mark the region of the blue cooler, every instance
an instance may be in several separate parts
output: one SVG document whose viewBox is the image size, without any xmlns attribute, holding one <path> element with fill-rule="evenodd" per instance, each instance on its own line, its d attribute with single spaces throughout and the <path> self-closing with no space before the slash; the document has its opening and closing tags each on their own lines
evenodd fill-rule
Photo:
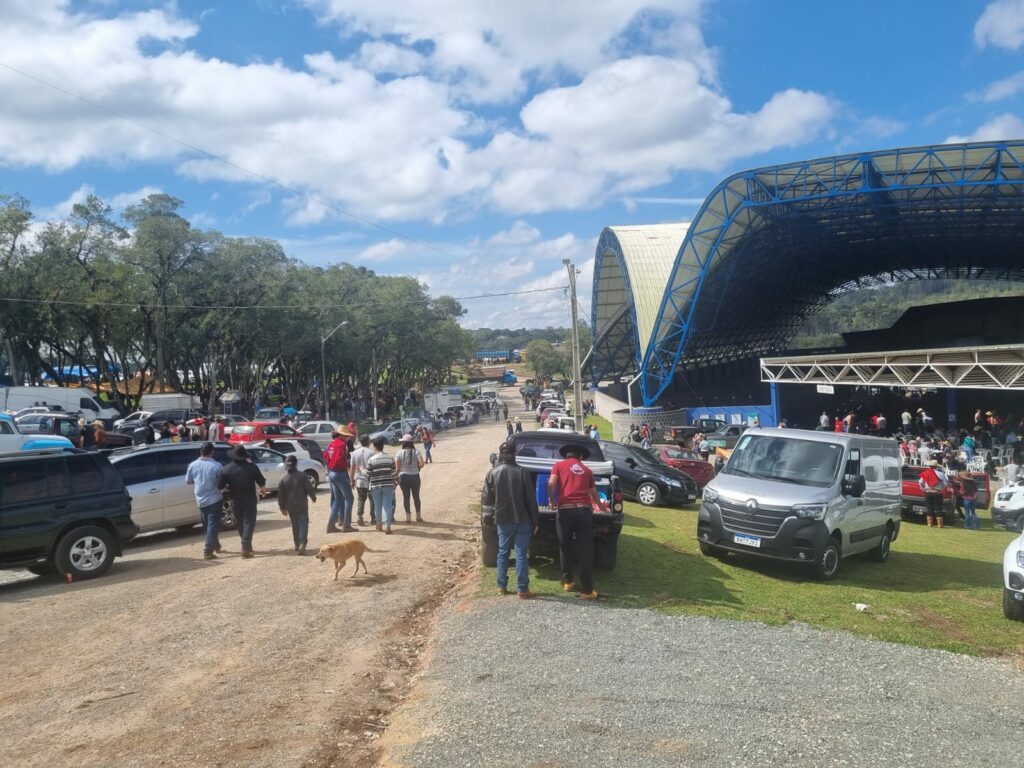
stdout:
<svg viewBox="0 0 1024 768">
<path fill-rule="evenodd" d="M 549 506 L 548 485 L 550 473 L 542 473 L 537 476 L 536 483 L 536 498 L 538 506 L 543 507 Z"/>
</svg>

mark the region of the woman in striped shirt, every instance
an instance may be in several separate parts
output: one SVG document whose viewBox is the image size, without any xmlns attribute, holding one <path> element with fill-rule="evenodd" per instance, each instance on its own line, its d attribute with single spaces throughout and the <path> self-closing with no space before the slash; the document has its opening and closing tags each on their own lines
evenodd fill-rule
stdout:
<svg viewBox="0 0 1024 768">
<path fill-rule="evenodd" d="M 396 464 L 393 458 L 384 451 L 384 442 L 383 437 L 373 440 L 374 455 L 367 461 L 366 472 L 369 478 L 370 492 L 377 514 L 377 520 L 376 531 L 384 530 L 386 534 L 390 534 L 394 516 L 394 501 L 395 487 L 398 481 Z"/>
</svg>

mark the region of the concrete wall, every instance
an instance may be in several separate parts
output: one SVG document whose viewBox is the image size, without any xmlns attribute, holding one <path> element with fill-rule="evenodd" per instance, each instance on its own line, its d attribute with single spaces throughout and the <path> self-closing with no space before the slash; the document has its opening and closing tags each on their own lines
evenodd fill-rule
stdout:
<svg viewBox="0 0 1024 768">
<path fill-rule="evenodd" d="M 660 441 L 664 433 L 663 428 L 670 425 L 679 425 L 689 423 L 689 414 L 688 409 L 630 414 L 628 404 L 601 392 L 592 392 L 585 395 L 593 398 L 597 414 L 611 421 L 614 440 L 620 440 L 628 434 L 630 427 L 634 424 L 646 423 L 650 425 L 655 425 L 660 429 L 657 437 Z"/>
</svg>

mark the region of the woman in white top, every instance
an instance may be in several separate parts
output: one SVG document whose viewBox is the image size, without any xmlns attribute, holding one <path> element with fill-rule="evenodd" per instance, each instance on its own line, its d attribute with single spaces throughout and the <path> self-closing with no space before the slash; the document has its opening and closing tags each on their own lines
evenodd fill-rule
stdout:
<svg viewBox="0 0 1024 768">
<path fill-rule="evenodd" d="M 403 502 L 407 522 L 411 522 L 410 501 L 410 495 L 412 496 L 415 508 L 417 522 L 424 522 L 421 513 L 420 488 L 421 484 L 420 471 L 424 465 L 424 461 L 419 451 L 415 448 L 413 435 L 405 434 L 402 438 L 402 447 L 395 456 L 399 479 L 399 486 L 402 492 Z"/>
</svg>

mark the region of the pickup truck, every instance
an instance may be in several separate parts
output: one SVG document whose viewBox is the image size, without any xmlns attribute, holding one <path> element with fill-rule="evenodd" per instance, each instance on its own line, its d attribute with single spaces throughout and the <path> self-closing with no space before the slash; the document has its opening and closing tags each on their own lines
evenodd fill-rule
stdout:
<svg viewBox="0 0 1024 768">
<path fill-rule="evenodd" d="M 64 437 L 38 434 L 24 434 L 19 429 L 13 418 L 6 414 L 0 414 L 0 453 L 7 453 L 25 450 L 57 449 L 70 449 L 74 447 L 72 441 Z"/>
<path fill-rule="evenodd" d="M 745 424 L 732 424 L 722 426 L 714 432 L 706 435 L 708 443 L 712 450 L 717 448 L 728 449 L 733 449 L 736 445 L 740 438 L 749 426 Z"/>
<path fill-rule="evenodd" d="M 904 465 L 902 469 L 901 518 L 923 517 L 926 511 L 924 493 L 918 482 L 923 468 Z M 949 473 L 950 482 L 942 491 L 944 519 L 945 523 L 952 523 L 955 515 L 956 504 L 959 493 L 959 483 L 955 474 Z M 971 472 L 977 486 L 976 501 L 976 509 L 981 510 L 989 506 L 991 498 L 990 482 L 987 474 L 983 472 Z"/>
<path fill-rule="evenodd" d="M 680 426 L 669 426 L 665 428 L 665 433 L 670 439 L 681 447 L 686 448 L 691 448 L 690 442 L 694 436 L 699 432 L 703 432 L 707 434 L 714 432 L 726 426 L 726 422 L 716 419 L 709 419 L 705 418 L 695 420 L 692 424 Z"/>
<path fill-rule="evenodd" d="M 78 444 L 81 437 L 82 431 L 77 418 L 69 415 L 53 414 L 45 414 L 30 428 L 25 428 L 26 433 L 35 435 L 60 436 Z M 115 432 L 108 431 L 106 448 L 113 449 L 132 446 L 132 437 Z"/>
<path fill-rule="evenodd" d="M 607 500 L 610 507 L 610 512 L 595 512 L 593 516 L 594 544 L 594 567 L 605 570 L 613 570 L 616 564 L 618 539 L 623 525 L 623 504 L 618 477 L 614 473 L 614 463 L 605 459 L 598 442 L 578 433 L 554 429 L 538 429 L 514 434 L 509 440 L 515 445 L 516 463 L 530 473 L 536 488 L 539 479 L 543 489 L 539 495 L 546 496 L 546 485 L 552 466 L 563 458 L 559 452 L 564 445 L 573 444 L 584 446 L 590 453 L 584 464 L 594 473 L 598 493 Z M 492 567 L 496 565 L 498 544 L 493 507 L 483 504 L 481 510 L 482 561 L 485 566 Z M 540 504 L 539 517 L 539 532 L 532 537 L 531 548 L 538 544 L 557 547 L 558 540 L 555 525 L 556 509 Z M 497 462 L 495 453 L 490 456 L 492 466 Z"/>
</svg>

